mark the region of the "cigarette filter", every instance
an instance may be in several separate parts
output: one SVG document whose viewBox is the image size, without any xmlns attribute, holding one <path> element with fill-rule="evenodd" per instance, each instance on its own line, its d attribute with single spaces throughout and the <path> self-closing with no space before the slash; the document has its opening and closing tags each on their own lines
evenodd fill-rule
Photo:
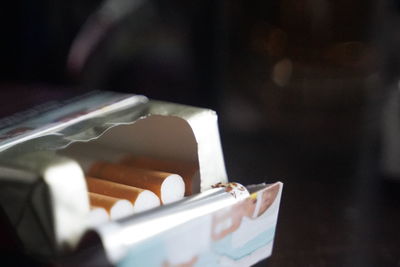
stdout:
<svg viewBox="0 0 400 267">
<path fill-rule="evenodd" d="M 122 218 L 127 216 L 133 214 L 133 206 L 129 201 L 124 199 L 120 199 L 104 195 L 89 192 L 89 197 L 91 206 L 104 208 L 108 213 L 111 219 L 113 220 Z"/>
<path fill-rule="evenodd" d="M 108 214 L 106 210 L 104 209 L 105 208 L 92 206 L 89 213 L 89 225 L 93 227 L 94 226 L 96 226 L 106 222 L 110 219 Z"/>
<path fill-rule="evenodd" d="M 147 210 L 156 207 L 160 205 L 160 200 L 157 195 L 152 192 L 148 190 L 126 185 L 86 176 L 86 180 L 89 192 L 97 193 L 117 198 L 125 199 L 131 202 L 133 206 L 133 212 L 135 213 Z"/>
<path fill-rule="evenodd" d="M 171 160 L 159 159 L 153 157 L 137 156 L 127 156 L 121 160 L 121 163 L 130 166 L 145 169 L 149 169 L 179 174 L 184 179 L 185 185 L 185 195 L 187 196 L 191 195 L 200 191 L 200 184 L 199 169 L 198 164 L 193 162 L 189 162 L 174 160 L 176 161 Z"/>
<path fill-rule="evenodd" d="M 90 176 L 97 177 L 111 181 L 131 186 L 147 189 L 155 193 L 161 200 L 163 204 L 174 202 L 183 198 L 185 190 L 185 185 L 181 176 L 165 172 L 130 167 L 120 164 L 116 164 L 99 161 L 92 165 L 88 173 Z"/>
</svg>

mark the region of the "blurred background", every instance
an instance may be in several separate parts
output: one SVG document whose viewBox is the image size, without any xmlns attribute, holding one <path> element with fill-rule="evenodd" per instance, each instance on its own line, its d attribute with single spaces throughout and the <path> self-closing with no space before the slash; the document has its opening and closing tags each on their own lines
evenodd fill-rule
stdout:
<svg viewBox="0 0 400 267">
<path fill-rule="evenodd" d="M 400 266 L 400 211 L 400 116 L 399 93 L 400 69 L 400 2 L 395 0 L 338 0 L 216 1 L 204 0 L 180 1 L 139 0 L 37 1 L 7 1 L 0 10 L 1 17 L 0 76 L 1 116 L 53 99 L 61 99 L 95 89 L 143 94 L 151 98 L 210 108 L 218 112 L 223 146 L 229 178 L 247 184 L 280 180 L 285 184 L 273 255 L 258 266 Z M 1 253 L 13 260 L 20 253 L 7 246 Z"/>
</svg>

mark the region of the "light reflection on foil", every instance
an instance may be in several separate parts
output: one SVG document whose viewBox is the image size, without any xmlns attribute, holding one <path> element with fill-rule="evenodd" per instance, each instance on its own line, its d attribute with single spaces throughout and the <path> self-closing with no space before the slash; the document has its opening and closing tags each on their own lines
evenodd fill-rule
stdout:
<svg viewBox="0 0 400 267">
<path fill-rule="evenodd" d="M 222 188 L 215 188 L 188 198 L 178 202 L 158 208 L 154 210 L 108 224 L 96 227 L 95 231 L 100 235 L 107 256 L 111 263 L 116 263 L 125 255 L 128 250 L 143 241 L 178 226 L 197 218 L 201 217 L 232 205 L 245 198 L 247 198 L 243 195 L 236 199 L 232 194 L 227 192 Z"/>
</svg>

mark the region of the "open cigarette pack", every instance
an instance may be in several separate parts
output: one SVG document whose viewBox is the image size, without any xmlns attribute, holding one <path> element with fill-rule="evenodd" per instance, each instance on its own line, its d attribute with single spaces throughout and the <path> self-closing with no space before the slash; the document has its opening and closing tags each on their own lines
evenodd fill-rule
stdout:
<svg viewBox="0 0 400 267">
<path fill-rule="evenodd" d="M 95 263 L 89 259 L 80 261 L 79 265 L 150 266 L 249 266 L 271 255 L 283 183 L 277 182 L 243 186 L 227 179 L 217 123 L 217 115 L 211 110 L 158 101 L 150 100 L 143 96 L 96 91 L 62 102 L 53 102 L 46 108 L 33 109 L 2 120 L 0 126 L 0 203 L 2 212 L 27 254 L 42 259 L 67 258 L 85 251 L 92 251 L 95 246 L 105 256 Z"/>
</svg>

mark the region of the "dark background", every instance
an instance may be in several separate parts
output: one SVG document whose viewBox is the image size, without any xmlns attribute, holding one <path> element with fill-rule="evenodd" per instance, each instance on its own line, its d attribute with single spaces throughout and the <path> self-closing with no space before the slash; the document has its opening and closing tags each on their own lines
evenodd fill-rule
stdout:
<svg viewBox="0 0 400 267">
<path fill-rule="evenodd" d="M 152 98 L 211 108 L 218 112 L 226 164 L 230 179 L 247 184 L 280 180 L 285 184 L 273 255 L 259 266 L 400 266 L 399 232 L 400 218 L 400 173 L 387 172 L 383 166 L 383 133 L 392 130 L 381 126 L 385 118 L 382 111 L 394 97 L 399 79 L 400 7 L 399 1 L 292 0 L 270 1 L 145 1 L 137 7 L 122 8 L 123 12 L 110 20 L 110 10 L 98 12 L 102 1 L 67 1 L 61 0 L 35 1 L 17 0 L 4 4 L 0 10 L 1 23 L 0 78 L 1 99 L 0 114 L 4 116 L 50 99 L 61 99 L 93 89 L 102 89 L 142 94 Z M 81 36 L 92 36 L 93 32 L 102 33 L 79 68 L 67 61 L 74 43 L 79 41 Z M 2 255 L 17 265 L 34 265 L 17 247 L 2 245 Z M 84 32 L 89 17 L 93 23 L 92 31 Z M 393 108 L 390 113 L 399 119 L 399 110 Z"/>
</svg>

